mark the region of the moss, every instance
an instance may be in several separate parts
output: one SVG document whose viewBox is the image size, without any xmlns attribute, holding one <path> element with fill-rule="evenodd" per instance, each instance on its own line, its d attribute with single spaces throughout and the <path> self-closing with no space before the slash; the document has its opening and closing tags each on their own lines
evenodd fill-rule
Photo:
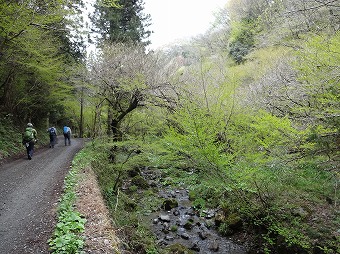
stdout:
<svg viewBox="0 0 340 254">
<path fill-rule="evenodd" d="M 149 187 L 149 185 L 146 180 L 142 177 L 138 175 L 132 178 L 132 184 L 133 184 L 139 187 L 140 188 L 144 189 L 148 189 Z"/>
<path fill-rule="evenodd" d="M 139 188 L 135 185 L 133 185 L 129 187 L 129 192 L 133 193 L 137 191 L 138 189 Z"/>
<path fill-rule="evenodd" d="M 173 225 L 170 227 L 170 231 L 175 232 L 177 232 L 178 228 L 178 226 L 177 225 Z"/>
<path fill-rule="evenodd" d="M 180 244 L 174 244 L 172 245 L 171 245 L 166 248 L 165 248 L 164 252 L 161 253 L 165 254 L 194 254 L 195 252 L 191 250 Z"/>
<path fill-rule="evenodd" d="M 168 199 L 164 201 L 162 205 L 162 208 L 165 210 L 169 211 L 174 208 L 177 207 L 178 207 L 178 201 L 175 199 Z"/>
</svg>

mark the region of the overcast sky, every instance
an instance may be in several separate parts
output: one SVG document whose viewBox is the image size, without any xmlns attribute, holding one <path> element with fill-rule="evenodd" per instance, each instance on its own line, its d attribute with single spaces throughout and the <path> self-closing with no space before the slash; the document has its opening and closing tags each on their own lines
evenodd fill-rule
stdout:
<svg viewBox="0 0 340 254">
<path fill-rule="evenodd" d="M 227 0 L 211 0 L 207 1 L 199 0 L 144 0 L 145 6 L 144 12 L 151 15 L 152 25 L 148 28 L 154 32 L 149 38 L 152 43 L 151 48 L 155 49 L 178 40 L 185 39 L 204 33 L 210 26 L 210 25 L 214 20 L 214 13 L 216 12 L 226 4 Z"/>
</svg>

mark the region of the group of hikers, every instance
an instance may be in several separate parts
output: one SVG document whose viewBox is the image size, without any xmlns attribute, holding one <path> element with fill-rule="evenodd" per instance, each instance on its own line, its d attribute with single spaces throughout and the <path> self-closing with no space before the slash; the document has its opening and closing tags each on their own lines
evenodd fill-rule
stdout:
<svg viewBox="0 0 340 254">
<path fill-rule="evenodd" d="M 37 132 L 34 128 L 32 123 L 28 123 L 24 132 L 22 135 L 22 142 L 24 146 L 25 144 L 28 159 L 31 160 L 33 155 L 34 147 L 34 146 L 37 141 Z M 50 143 L 49 147 L 54 149 L 54 147 L 57 142 L 57 129 L 53 126 L 49 128 L 48 128 L 47 132 L 48 132 L 50 139 Z M 64 137 L 65 145 L 71 145 L 71 131 L 70 127 L 64 125 L 63 129 L 63 133 Z"/>
</svg>

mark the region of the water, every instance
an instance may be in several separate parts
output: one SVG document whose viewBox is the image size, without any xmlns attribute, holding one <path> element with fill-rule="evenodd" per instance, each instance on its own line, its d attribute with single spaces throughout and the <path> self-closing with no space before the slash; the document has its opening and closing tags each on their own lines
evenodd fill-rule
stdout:
<svg viewBox="0 0 340 254">
<path fill-rule="evenodd" d="M 199 216 L 197 211 L 192 208 L 190 200 L 189 201 L 188 191 L 184 189 L 173 190 L 168 188 L 169 189 L 160 189 L 159 193 L 160 197 L 171 199 L 176 199 L 178 202 L 178 207 L 173 208 L 169 211 L 162 210 L 158 212 L 153 213 L 151 217 L 152 223 L 152 229 L 156 236 L 158 245 L 164 248 L 174 244 L 180 244 L 196 253 L 201 253 L 208 254 L 212 253 L 235 254 L 243 254 L 247 253 L 246 249 L 244 246 L 234 243 L 229 239 L 218 234 L 214 224 L 214 211 L 209 212 L 210 216 L 202 217 Z"/>
</svg>

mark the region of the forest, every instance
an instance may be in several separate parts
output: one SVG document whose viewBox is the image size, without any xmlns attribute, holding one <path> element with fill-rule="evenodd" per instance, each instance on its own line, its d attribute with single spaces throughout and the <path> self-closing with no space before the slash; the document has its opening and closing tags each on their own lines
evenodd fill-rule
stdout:
<svg viewBox="0 0 340 254">
<path fill-rule="evenodd" d="M 210 209 L 216 211 L 214 226 L 221 236 L 239 240 L 247 249 L 247 253 L 340 253 L 339 172 L 340 146 L 340 0 L 226 0 L 226 6 L 218 12 L 214 23 L 209 30 L 187 42 L 179 43 L 157 50 L 149 50 L 152 18 L 144 10 L 144 0 L 95 0 L 94 13 L 89 13 L 90 22 L 84 18 L 85 3 L 80 0 L 0 0 L 0 161 L 22 152 L 21 133 L 27 123 L 31 121 L 41 134 L 51 125 L 61 131 L 62 125 L 70 125 L 75 137 L 89 140 L 81 155 L 95 173 L 115 227 L 119 228 L 121 243 L 117 248 L 132 253 L 189 253 L 193 250 L 176 250 L 159 246 L 143 215 L 159 211 L 166 200 L 157 196 L 157 188 L 143 178 L 146 173 L 159 176 L 156 181 L 165 188 L 188 188 L 189 198 L 197 215 L 204 217 Z M 80 253 L 83 245 L 81 238 L 64 238 L 61 247 L 56 234 L 50 243 L 53 253 Z M 96 44 L 97 51 L 87 54 L 88 44 Z M 48 139 L 41 136 L 40 147 Z"/>
</svg>

